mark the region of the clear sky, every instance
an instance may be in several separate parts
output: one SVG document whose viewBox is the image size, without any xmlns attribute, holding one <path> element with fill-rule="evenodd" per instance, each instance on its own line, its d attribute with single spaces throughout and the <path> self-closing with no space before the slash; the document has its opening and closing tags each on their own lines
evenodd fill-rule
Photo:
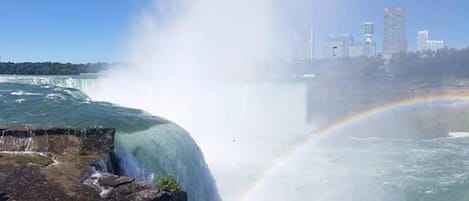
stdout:
<svg viewBox="0 0 469 201">
<path fill-rule="evenodd" d="M 120 46 L 128 33 L 130 19 L 141 9 L 142 1 L 132 0 L 1 0 L 0 5 L 0 55 L 3 61 L 49 61 L 74 62 L 119 61 Z"/>
<path fill-rule="evenodd" d="M 128 34 L 131 20 L 145 6 L 149 5 L 150 0 L 2 0 L 0 6 L 0 55 L 3 61 L 49 61 L 72 62 L 120 61 L 123 46 Z M 407 36 L 410 50 L 414 50 L 416 41 L 416 31 L 420 29 L 429 29 L 431 39 L 443 39 L 449 47 L 460 48 L 469 46 L 469 1 L 465 0 L 339 0 L 328 1 L 312 0 L 305 6 L 291 6 L 291 18 L 305 18 L 316 27 L 318 46 L 324 41 L 327 34 L 350 33 L 354 35 L 356 41 L 363 41 L 362 30 L 362 23 L 366 21 L 376 22 L 376 40 L 378 44 L 378 49 L 381 50 L 382 40 L 383 8 L 389 5 L 402 5 L 407 11 Z M 320 47 L 317 47 L 316 51 L 320 51 Z"/>
</svg>

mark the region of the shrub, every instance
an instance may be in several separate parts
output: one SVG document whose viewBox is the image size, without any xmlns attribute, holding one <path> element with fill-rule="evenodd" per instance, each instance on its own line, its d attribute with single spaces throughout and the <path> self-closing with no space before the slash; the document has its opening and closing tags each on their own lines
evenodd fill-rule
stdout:
<svg viewBox="0 0 469 201">
<path fill-rule="evenodd" d="M 74 135 L 77 137 L 81 137 L 81 128 L 78 127 L 74 129 Z"/>
<path fill-rule="evenodd" d="M 158 186 L 164 191 L 168 192 L 173 193 L 177 192 L 181 190 L 181 187 L 177 180 L 171 175 L 165 175 L 167 176 L 159 177 L 158 177 L 156 181 Z"/>
</svg>

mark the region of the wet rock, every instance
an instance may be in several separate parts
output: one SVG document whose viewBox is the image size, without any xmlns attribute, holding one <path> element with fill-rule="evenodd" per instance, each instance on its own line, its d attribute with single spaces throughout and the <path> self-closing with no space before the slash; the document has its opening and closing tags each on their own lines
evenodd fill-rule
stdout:
<svg viewBox="0 0 469 201">
<path fill-rule="evenodd" d="M 120 195 L 128 195 L 134 193 L 135 191 L 134 183 L 128 183 L 130 184 L 121 185 L 115 188 L 114 190 Z"/>
<path fill-rule="evenodd" d="M 5 194 L 7 193 L 0 192 L 0 201 L 8 201 L 9 197 Z"/>
<path fill-rule="evenodd" d="M 99 185 L 103 186 L 112 187 L 116 187 L 120 185 L 127 184 L 132 182 L 136 180 L 135 179 L 130 177 L 113 175 L 111 174 L 103 174 L 102 176 L 98 181 Z"/>
</svg>

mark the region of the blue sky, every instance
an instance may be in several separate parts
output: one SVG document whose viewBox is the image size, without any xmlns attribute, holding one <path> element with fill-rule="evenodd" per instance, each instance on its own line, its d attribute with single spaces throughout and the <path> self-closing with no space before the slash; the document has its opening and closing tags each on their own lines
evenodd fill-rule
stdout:
<svg viewBox="0 0 469 201">
<path fill-rule="evenodd" d="M 129 32 L 131 19 L 145 6 L 149 5 L 150 0 L 2 0 L 0 6 L 0 55 L 3 61 L 49 61 L 72 62 L 120 61 L 122 49 Z M 373 21 L 376 25 L 376 39 L 379 51 L 381 49 L 383 14 L 384 7 L 390 5 L 401 5 L 406 9 L 408 22 L 407 26 L 409 49 L 414 50 L 416 41 L 416 31 L 420 29 L 429 29 L 431 38 L 444 40 L 449 47 L 460 48 L 469 46 L 469 1 L 462 0 L 335 0 L 326 2 L 322 0 L 312 0 L 305 6 L 291 6 L 291 19 L 305 19 L 316 27 L 318 45 L 319 46 L 328 34 L 345 33 L 352 33 L 357 41 L 363 40 L 362 31 L 362 22 L 367 21 Z M 320 47 L 317 47 L 316 51 L 320 51 Z"/>
<path fill-rule="evenodd" d="M 123 0 L 28 0 L 2 0 L 0 4 L 0 55 L 3 61 L 49 61 L 74 62 L 119 61 L 120 46 L 128 33 L 129 21 L 141 9 L 142 3 L 136 0 L 131 1 Z"/>
</svg>

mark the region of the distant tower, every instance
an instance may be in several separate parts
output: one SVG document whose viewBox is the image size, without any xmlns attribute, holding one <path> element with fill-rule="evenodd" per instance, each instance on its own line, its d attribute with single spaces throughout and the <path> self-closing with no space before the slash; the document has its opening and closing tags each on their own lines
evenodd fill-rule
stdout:
<svg viewBox="0 0 469 201">
<path fill-rule="evenodd" d="M 315 30 L 312 26 L 310 29 L 309 50 L 310 48 L 309 53 L 310 53 L 309 56 L 309 60 L 312 61 L 314 60 L 315 56 Z"/>
<path fill-rule="evenodd" d="M 374 23 L 370 22 L 365 22 L 364 25 L 364 29 L 365 43 L 370 44 L 374 42 L 373 40 L 374 30 Z"/>
<path fill-rule="evenodd" d="M 384 9 L 384 28 L 383 49 L 383 53 L 388 55 L 400 52 L 407 52 L 406 25 L 406 15 L 404 9 L 401 7 L 397 6 L 395 7 L 388 7 Z"/>
<path fill-rule="evenodd" d="M 314 60 L 315 54 L 315 31 L 313 27 L 305 28 L 300 28 L 300 29 L 295 27 L 293 32 L 294 52 L 293 59 L 297 61 L 310 61 Z"/>
<path fill-rule="evenodd" d="M 424 51 L 427 47 L 427 42 L 429 39 L 429 34 L 428 30 L 422 30 L 417 32 L 417 51 Z"/>
</svg>

